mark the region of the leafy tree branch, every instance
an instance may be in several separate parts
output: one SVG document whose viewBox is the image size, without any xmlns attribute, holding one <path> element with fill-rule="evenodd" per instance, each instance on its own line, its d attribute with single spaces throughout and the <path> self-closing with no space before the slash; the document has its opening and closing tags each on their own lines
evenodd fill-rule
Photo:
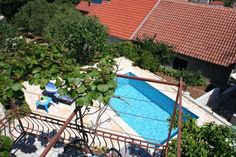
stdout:
<svg viewBox="0 0 236 157">
<path fill-rule="evenodd" d="M 90 67 L 82 71 L 75 58 L 62 48 L 53 46 L 44 46 L 33 43 L 22 43 L 21 48 L 14 52 L 8 53 L 0 52 L 0 76 L 1 74 L 0 83 L 0 102 L 5 105 L 12 103 L 22 103 L 24 99 L 24 94 L 22 91 L 24 81 L 29 81 L 30 84 L 39 85 L 43 89 L 50 80 L 56 80 L 56 85 L 61 87 L 59 91 L 62 95 L 67 95 L 75 99 L 76 104 L 81 106 L 86 105 L 92 105 L 94 99 L 106 104 L 113 95 L 116 86 L 114 70 L 114 65 L 115 63 L 112 58 L 108 56 L 100 60 L 94 67 Z"/>
</svg>

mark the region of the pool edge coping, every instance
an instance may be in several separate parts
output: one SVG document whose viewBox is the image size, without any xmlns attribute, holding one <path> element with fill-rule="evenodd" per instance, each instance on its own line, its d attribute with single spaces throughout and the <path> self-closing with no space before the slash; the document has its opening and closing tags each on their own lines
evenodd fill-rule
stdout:
<svg viewBox="0 0 236 157">
<path fill-rule="evenodd" d="M 213 117 L 213 118 L 217 120 L 221 123 L 227 126 L 231 126 L 232 124 L 222 117 L 210 109 L 209 107 L 205 106 L 204 106 L 198 102 L 193 98 L 190 96 L 186 95 L 186 94 L 183 90 L 183 97 L 194 104 L 195 105 L 205 111 L 208 115 Z M 142 69 L 138 66 L 134 66 L 132 61 L 124 57 L 120 57 L 115 59 L 117 62 L 117 66 L 120 67 L 123 59 L 126 61 L 128 61 L 132 68 L 139 68 L 139 70 L 143 70 L 151 74 L 156 78 L 154 79 L 160 79 L 158 80 L 166 81 L 165 79 L 161 77 L 156 74 L 144 69 Z M 134 71 L 136 70 L 134 69 L 128 69 L 128 71 L 126 69 L 126 72 L 131 72 L 132 73 L 136 75 L 136 76 L 140 76 L 136 74 L 138 73 Z M 171 89 L 177 92 L 177 88 L 176 90 L 173 86 L 170 86 Z M 121 67 L 117 72 L 118 73 L 123 70 L 125 69 Z M 193 113 L 199 117 L 197 113 L 192 111 L 188 109 L 189 111 Z M 173 100 L 173 99 L 168 96 L 169 98 Z M 121 74 L 125 74 L 123 73 L 121 72 Z M 166 95 L 166 94 L 162 92 L 162 93 Z M 150 84 L 149 84 L 149 85 L 153 86 Z M 127 66 L 126 67 L 127 69 Z M 197 120 L 198 122 L 198 119 Z"/>
</svg>

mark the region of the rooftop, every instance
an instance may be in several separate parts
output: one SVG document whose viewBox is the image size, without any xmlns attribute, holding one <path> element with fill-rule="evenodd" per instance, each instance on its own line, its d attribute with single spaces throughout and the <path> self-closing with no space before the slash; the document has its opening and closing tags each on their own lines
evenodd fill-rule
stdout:
<svg viewBox="0 0 236 157">
<path fill-rule="evenodd" d="M 141 38 L 145 36 L 149 36 L 153 37 L 155 35 L 155 39 L 160 42 L 166 43 L 173 46 L 178 53 L 216 64 L 224 66 L 228 66 L 236 63 L 236 9 L 199 4 L 184 2 L 173 0 L 161 0 L 157 6 L 137 32 L 133 38 L 134 39 L 138 37 Z"/>
<path fill-rule="evenodd" d="M 123 39 L 129 39 L 135 31 L 157 2 L 157 0 L 113 0 L 108 2 L 104 1 L 100 4 L 101 5 L 91 3 L 90 7 L 87 2 L 82 1 L 82 2 L 78 4 L 76 8 L 80 10 L 89 12 L 88 14 L 92 16 L 97 16 L 101 22 L 109 28 L 109 33 L 113 36 Z"/>
<path fill-rule="evenodd" d="M 155 39 L 159 42 L 162 42 L 173 46 L 175 51 L 181 54 L 226 67 L 236 63 L 236 9 L 210 5 L 193 3 L 183 1 L 169 0 L 160 0 L 159 2 L 156 0 L 127 0 L 121 1 L 117 0 L 113 0 L 109 2 L 103 1 L 101 5 L 92 3 L 89 7 L 87 2 L 82 1 L 77 7 L 80 10 L 86 11 L 91 16 L 97 16 L 101 22 L 109 28 L 110 35 L 121 39 L 132 40 L 146 36 L 151 37 L 155 35 Z"/>
</svg>

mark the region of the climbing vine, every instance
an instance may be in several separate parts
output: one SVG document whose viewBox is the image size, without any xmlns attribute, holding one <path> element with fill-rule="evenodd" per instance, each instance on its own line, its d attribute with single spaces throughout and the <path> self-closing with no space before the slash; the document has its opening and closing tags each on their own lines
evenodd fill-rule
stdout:
<svg viewBox="0 0 236 157">
<path fill-rule="evenodd" d="M 22 92 L 23 86 L 22 82 L 27 81 L 31 84 L 38 85 L 43 89 L 50 80 L 54 80 L 56 81 L 55 85 L 59 87 L 59 92 L 63 95 L 67 95 L 75 99 L 76 105 L 92 105 L 94 99 L 106 104 L 112 96 L 115 88 L 116 88 L 114 69 L 115 63 L 111 57 L 107 56 L 103 58 L 93 67 L 85 67 L 81 68 L 74 57 L 67 52 L 63 47 L 47 46 L 40 45 L 36 43 L 27 43 L 22 41 L 17 43 L 19 48 L 15 51 L 7 52 L 0 52 L 0 99 L 0 103 L 6 106 L 9 104 L 21 104 L 24 99 L 24 93 Z"/>
<path fill-rule="evenodd" d="M 3 157 L 9 157 L 10 155 L 9 150 L 10 152 L 10 148 L 13 143 L 12 139 L 10 137 L 6 136 L 0 135 L 0 156 Z"/>
</svg>

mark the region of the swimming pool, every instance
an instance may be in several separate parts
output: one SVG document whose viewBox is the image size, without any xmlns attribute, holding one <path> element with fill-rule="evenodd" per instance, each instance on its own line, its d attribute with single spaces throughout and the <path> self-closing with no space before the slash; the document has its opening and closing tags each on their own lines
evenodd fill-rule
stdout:
<svg viewBox="0 0 236 157">
<path fill-rule="evenodd" d="M 166 141 L 168 134 L 169 124 L 167 120 L 173 112 L 174 101 L 147 83 L 143 81 L 136 80 L 124 78 L 119 78 L 118 76 L 117 81 L 118 85 L 115 91 L 115 97 L 110 100 L 110 105 L 129 126 L 134 130 L 143 138 L 148 141 L 158 143 L 163 143 Z M 188 115 L 194 118 L 198 118 L 196 115 L 187 110 L 188 109 L 183 108 L 183 113 Z M 177 134 L 177 130 L 173 130 L 171 134 L 172 137 Z M 130 76 L 136 76 L 131 73 L 126 74 Z"/>
</svg>

